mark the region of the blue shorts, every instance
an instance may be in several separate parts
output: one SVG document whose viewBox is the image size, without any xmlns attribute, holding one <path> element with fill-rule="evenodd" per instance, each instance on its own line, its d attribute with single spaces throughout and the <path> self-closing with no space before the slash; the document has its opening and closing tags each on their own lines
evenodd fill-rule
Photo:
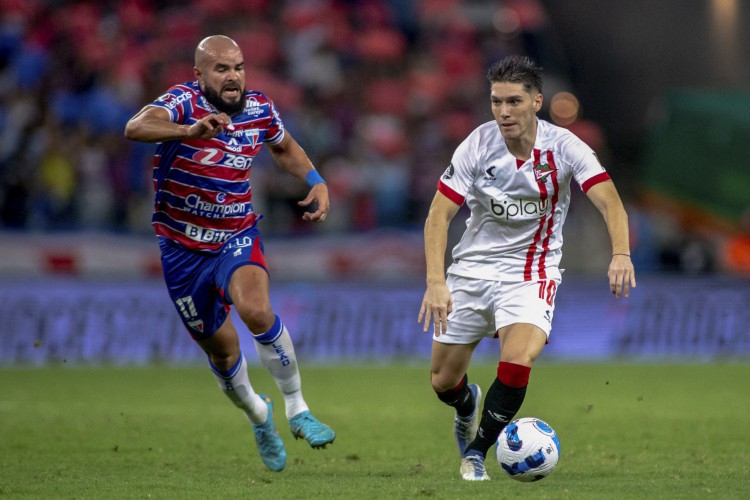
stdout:
<svg viewBox="0 0 750 500">
<path fill-rule="evenodd" d="M 257 228 L 253 226 L 228 240 L 217 253 L 207 253 L 190 250 L 164 237 L 159 238 L 162 266 L 165 280 L 170 296 L 178 311 L 182 320 L 191 336 L 197 341 L 212 336 L 227 318 L 232 302 L 227 291 L 232 274 L 238 268 L 245 265 L 257 265 L 268 271 L 260 234 Z"/>
</svg>

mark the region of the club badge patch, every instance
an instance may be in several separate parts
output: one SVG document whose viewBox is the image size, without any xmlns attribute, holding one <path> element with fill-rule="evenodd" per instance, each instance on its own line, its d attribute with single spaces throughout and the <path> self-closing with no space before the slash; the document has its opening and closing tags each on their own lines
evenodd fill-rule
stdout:
<svg viewBox="0 0 750 500">
<path fill-rule="evenodd" d="M 535 178 L 538 182 L 545 182 L 547 178 L 552 172 L 556 172 L 558 170 L 547 164 L 538 163 L 533 166 L 533 170 Z"/>
</svg>

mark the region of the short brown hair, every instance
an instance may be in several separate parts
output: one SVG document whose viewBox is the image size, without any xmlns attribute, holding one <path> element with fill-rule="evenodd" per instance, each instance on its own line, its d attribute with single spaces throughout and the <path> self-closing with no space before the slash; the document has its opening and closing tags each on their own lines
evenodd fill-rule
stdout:
<svg viewBox="0 0 750 500">
<path fill-rule="evenodd" d="M 490 67 L 487 73 L 487 78 L 490 83 L 511 83 L 522 84 L 527 92 L 531 92 L 533 88 L 540 93 L 542 92 L 542 78 L 541 74 L 542 68 L 536 65 L 536 63 L 526 56 L 510 55 L 495 63 Z"/>
</svg>

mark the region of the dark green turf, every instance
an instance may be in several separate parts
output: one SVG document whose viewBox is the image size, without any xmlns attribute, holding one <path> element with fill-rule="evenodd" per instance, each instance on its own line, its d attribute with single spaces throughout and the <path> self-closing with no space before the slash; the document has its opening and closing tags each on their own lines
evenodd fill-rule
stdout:
<svg viewBox="0 0 750 500">
<path fill-rule="evenodd" d="M 206 368 L 98 368 L 0 369 L 0 498 L 425 498 L 750 498 L 750 364 L 539 364 L 532 373 L 531 386 L 519 416 L 538 416 L 556 428 L 563 446 L 560 464 L 551 476 L 537 483 L 517 483 L 504 476 L 492 458 L 489 462 L 490 483 L 464 483 L 458 476 L 459 462 L 451 434 L 452 410 L 443 406 L 431 392 L 427 364 L 352 367 L 303 366 L 304 393 L 315 414 L 337 430 L 337 441 L 326 450 L 315 450 L 290 436 L 279 394 L 266 372 L 256 365 L 250 368 L 255 390 L 268 392 L 277 402 L 276 422 L 287 445 L 288 467 L 281 474 L 265 471 L 256 452 L 247 420 L 221 393 Z M 494 374 L 494 365 L 473 366 L 469 377 L 486 389 Z"/>
</svg>

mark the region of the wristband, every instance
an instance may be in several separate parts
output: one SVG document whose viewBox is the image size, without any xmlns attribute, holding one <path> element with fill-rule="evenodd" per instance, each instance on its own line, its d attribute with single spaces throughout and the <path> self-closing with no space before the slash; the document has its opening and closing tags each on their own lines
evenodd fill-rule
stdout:
<svg viewBox="0 0 750 500">
<path fill-rule="evenodd" d="M 630 254 L 624 253 L 615 253 L 614 252 L 613 257 L 619 255 L 623 256 L 627 256 L 630 257 Z"/>
<path fill-rule="evenodd" d="M 324 180 L 316 170 L 312 168 L 306 175 L 305 180 L 308 186 L 312 187 L 317 184 L 321 183 L 326 184 Z"/>
</svg>

